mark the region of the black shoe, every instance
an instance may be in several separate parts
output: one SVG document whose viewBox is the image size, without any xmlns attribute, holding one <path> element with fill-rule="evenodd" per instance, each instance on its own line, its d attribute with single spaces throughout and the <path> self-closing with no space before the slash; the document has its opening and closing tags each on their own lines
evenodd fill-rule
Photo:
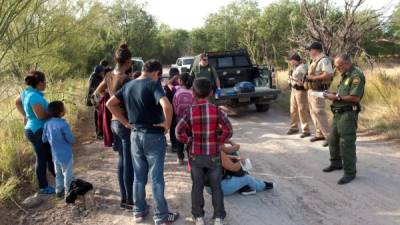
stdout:
<svg viewBox="0 0 400 225">
<path fill-rule="evenodd" d="M 300 137 L 301 138 L 303 138 L 311 136 L 311 133 L 302 133 Z"/>
<path fill-rule="evenodd" d="M 327 172 L 325 173 L 331 172 L 337 170 L 341 170 L 342 168 L 342 166 L 337 166 L 331 165 L 323 169 L 323 172 Z"/>
<path fill-rule="evenodd" d="M 265 190 L 269 190 L 274 188 L 274 183 L 270 182 L 264 181 L 265 185 Z"/>
<path fill-rule="evenodd" d="M 323 137 L 314 137 L 310 139 L 310 142 L 313 142 L 325 140 L 325 138 Z"/>
<path fill-rule="evenodd" d="M 328 147 L 329 146 L 329 142 L 327 141 L 326 140 L 323 144 L 323 147 Z"/>
<path fill-rule="evenodd" d="M 338 182 L 339 185 L 343 185 L 349 183 L 353 180 L 354 180 L 356 176 L 350 176 L 344 175 Z"/>
<path fill-rule="evenodd" d="M 289 135 L 297 134 L 299 131 L 300 130 L 291 129 L 290 128 L 286 134 Z"/>
<path fill-rule="evenodd" d="M 256 194 L 256 190 L 255 190 L 251 188 L 247 185 L 243 187 L 239 190 L 239 192 L 240 194 L 245 196 L 249 195 L 253 195 Z"/>
</svg>

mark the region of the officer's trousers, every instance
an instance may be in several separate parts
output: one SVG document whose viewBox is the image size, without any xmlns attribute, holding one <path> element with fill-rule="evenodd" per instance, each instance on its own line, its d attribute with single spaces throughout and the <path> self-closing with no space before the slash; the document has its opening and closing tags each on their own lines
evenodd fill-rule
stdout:
<svg viewBox="0 0 400 225">
<path fill-rule="evenodd" d="M 291 93 L 290 106 L 290 116 L 291 120 L 290 129 L 293 130 L 298 130 L 298 123 L 300 122 L 303 134 L 304 133 L 310 133 L 309 122 L 308 123 L 310 112 L 309 114 L 308 100 L 307 91 L 301 90 L 297 90 L 293 88 L 292 89 Z"/>
<path fill-rule="evenodd" d="M 308 90 L 308 99 L 310 112 L 316 131 L 315 137 L 323 137 L 328 138 L 329 136 L 329 127 L 327 114 L 325 110 L 325 99 L 316 97 L 317 96 L 312 95 L 312 90 Z"/>
<path fill-rule="evenodd" d="M 331 133 L 329 141 L 330 159 L 333 166 L 343 166 L 345 175 L 352 176 L 356 175 L 356 160 L 357 162 L 356 153 L 356 136 L 358 116 L 357 112 L 350 111 L 338 114 L 340 113 L 335 113 L 333 120 Z"/>
</svg>

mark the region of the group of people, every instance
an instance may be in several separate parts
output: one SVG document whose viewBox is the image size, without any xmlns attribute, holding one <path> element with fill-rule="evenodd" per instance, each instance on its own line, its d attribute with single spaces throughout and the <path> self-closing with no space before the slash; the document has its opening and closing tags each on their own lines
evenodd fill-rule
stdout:
<svg viewBox="0 0 400 225">
<path fill-rule="evenodd" d="M 305 64 L 298 54 L 293 54 L 289 59 L 293 68 L 289 74 L 289 84 L 291 88 L 290 109 L 291 124 L 287 134 L 292 135 L 300 132 L 298 125 L 300 124 L 302 133 L 300 137 L 303 138 L 311 136 L 309 121 L 310 115 L 314 124 L 316 132 L 314 137 L 310 139 L 311 142 L 320 141 L 324 141 L 323 147 L 329 147 L 331 164 L 326 168 L 322 172 L 329 172 L 344 169 L 344 175 L 337 183 L 341 185 L 351 182 L 356 176 L 356 138 L 358 115 L 361 110 L 360 102 L 364 94 L 365 78 L 363 74 L 353 63 L 349 55 L 345 54 L 338 55 L 334 60 L 335 70 L 341 73 L 341 79 L 336 93 L 329 92 L 329 88 L 334 76 L 334 71 L 331 60 L 328 56 L 324 54 L 322 44 L 318 42 L 313 42 L 308 49 L 312 61 L 310 65 Z M 328 121 L 328 117 L 325 109 L 326 99 L 332 101 L 331 110 L 334 115 L 331 127 Z"/>
</svg>

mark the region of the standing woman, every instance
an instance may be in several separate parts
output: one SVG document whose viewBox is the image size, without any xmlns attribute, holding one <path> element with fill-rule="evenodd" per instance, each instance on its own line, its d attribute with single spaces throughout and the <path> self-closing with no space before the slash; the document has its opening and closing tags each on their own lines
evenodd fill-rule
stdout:
<svg viewBox="0 0 400 225">
<path fill-rule="evenodd" d="M 118 177 L 121 195 L 121 201 L 120 205 L 122 209 L 133 210 L 133 183 L 134 175 L 132 162 L 130 137 L 131 129 L 126 127 L 118 121 L 116 117 L 112 114 L 111 128 L 113 135 L 113 149 L 119 152 L 118 173 Z M 96 90 L 97 93 L 102 94 L 107 90 L 112 97 L 124 84 L 130 80 L 130 74 L 127 74 L 132 65 L 132 55 L 126 44 L 121 44 L 116 51 L 114 58 L 116 65 L 115 69 L 106 74 L 104 79 L 100 84 Z M 125 111 L 123 105 L 119 106 Z"/>
<path fill-rule="evenodd" d="M 25 135 L 32 145 L 36 155 L 36 174 L 38 181 L 40 194 L 54 194 L 54 188 L 49 185 L 47 179 L 46 172 L 48 168 L 52 175 L 55 176 L 54 165 L 52 160 L 51 149 L 49 143 L 42 143 L 42 136 L 44 124 L 48 117 L 47 111 L 48 103 L 44 96 L 43 92 L 46 87 L 45 74 L 39 71 L 31 71 L 25 78 L 25 83 L 28 87 L 20 94 L 16 101 L 16 107 L 24 119 L 25 129 Z"/>
</svg>

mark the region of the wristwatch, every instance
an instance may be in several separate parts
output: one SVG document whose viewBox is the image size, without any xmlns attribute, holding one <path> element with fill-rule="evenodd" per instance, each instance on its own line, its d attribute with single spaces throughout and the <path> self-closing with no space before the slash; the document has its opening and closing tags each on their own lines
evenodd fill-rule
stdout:
<svg viewBox="0 0 400 225">
<path fill-rule="evenodd" d="M 338 94 L 335 96 L 337 97 L 337 101 L 342 101 L 342 99 L 340 95 Z"/>
</svg>

